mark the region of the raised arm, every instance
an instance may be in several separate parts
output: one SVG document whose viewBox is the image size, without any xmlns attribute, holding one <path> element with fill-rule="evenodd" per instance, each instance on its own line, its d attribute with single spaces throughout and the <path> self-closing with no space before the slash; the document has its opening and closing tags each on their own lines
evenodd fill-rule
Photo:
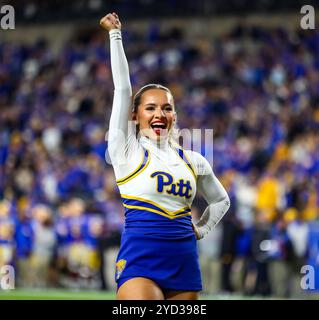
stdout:
<svg viewBox="0 0 319 320">
<path fill-rule="evenodd" d="M 100 25 L 109 32 L 110 42 L 111 67 L 114 86 L 114 93 L 112 111 L 109 125 L 108 150 L 112 160 L 112 162 L 115 156 L 121 156 L 127 151 L 128 135 L 128 123 L 130 119 L 131 112 L 132 90 L 130 80 L 128 63 L 125 54 L 122 41 L 121 28 L 121 23 L 116 13 L 105 15 L 100 21 Z"/>
<path fill-rule="evenodd" d="M 200 160 L 198 180 L 197 187 L 202 194 L 208 205 L 201 217 L 199 221 L 194 226 L 194 230 L 198 239 L 202 239 L 212 228 L 216 226 L 226 213 L 230 206 L 230 200 L 228 195 L 226 191 L 222 185 L 216 177 L 209 163 L 204 157 L 200 156 Z"/>
</svg>

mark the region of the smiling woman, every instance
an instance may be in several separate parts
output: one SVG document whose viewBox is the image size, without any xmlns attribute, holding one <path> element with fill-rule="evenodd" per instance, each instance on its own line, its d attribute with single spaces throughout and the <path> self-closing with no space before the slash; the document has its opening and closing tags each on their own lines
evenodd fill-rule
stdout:
<svg viewBox="0 0 319 320">
<path fill-rule="evenodd" d="M 228 195 L 214 174 L 207 160 L 199 153 L 189 150 L 185 150 L 174 141 L 173 136 L 176 114 L 173 96 L 169 89 L 159 84 L 149 84 L 141 88 L 135 95 L 131 107 L 132 95 L 128 65 L 123 48 L 121 33 L 121 24 L 117 15 L 113 13 L 101 18 L 100 25 L 109 32 L 112 75 L 115 88 L 108 137 L 108 150 L 112 163 L 125 210 L 125 226 L 116 265 L 117 299 L 198 299 L 198 293 L 202 288 L 196 240 L 202 239 L 221 219 L 227 211 L 230 205 Z M 195 226 L 192 221 L 191 206 L 197 190 L 201 191 L 208 205 L 201 218 Z M 139 128 L 139 134 L 136 138 L 134 125 Z M 133 119 L 133 124 L 128 120 Z"/>
<path fill-rule="evenodd" d="M 168 88 L 158 84 L 148 84 L 140 89 L 136 94 L 133 100 L 133 118 L 138 126 L 141 134 L 153 140 L 165 139 L 172 130 L 176 120 L 176 115 L 173 96 Z"/>
</svg>

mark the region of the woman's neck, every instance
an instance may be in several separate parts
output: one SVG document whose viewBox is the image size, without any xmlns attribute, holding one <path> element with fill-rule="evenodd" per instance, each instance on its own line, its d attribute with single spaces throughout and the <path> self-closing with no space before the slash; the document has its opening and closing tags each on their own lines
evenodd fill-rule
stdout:
<svg viewBox="0 0 319 320">
<path fill-rule="evenodd" d="M 150 139 L 149 137 L 145 136 L 141 136 L 140 139 L 141 142 L 151 145 L 160 149 L 164 149 L 168 148 L 169 144 L 169 142 L 167 138 L 164 138 L 157 140 Z"/>
</svg>

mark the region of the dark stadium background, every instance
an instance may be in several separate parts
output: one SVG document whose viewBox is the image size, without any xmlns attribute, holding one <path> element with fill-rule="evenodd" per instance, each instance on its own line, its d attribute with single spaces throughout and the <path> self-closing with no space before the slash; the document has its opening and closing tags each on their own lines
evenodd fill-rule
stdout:
<svg viewBox="0 0 319 320">
<path fill-rule="evenodd" d="M 319 15 L 319 1 L 231 0 L 227 1 L 131 0 L 85 0 L 71 1 L 9 0 L 0 2 L 0 6 L 8 4 L 15 8 L 15 30 L 0 30 L 0 266 L 10 264 L 15 268 L 15 290 L 0 290 L 0 299 L 114 299 L 113 269 L 123 226 L 123 212 L 111 167 L 104 160 L 106 146 L 105 139 L 112 101 L 113 86 L 110 72 L 108 37 L 99 27 L 99 19 L 108 12 L 118 12 L 123 25 L 124 44 L 130 66 L 131 76 L 134 91 L 148 82 L 158 82 L 172 88 L 178 109 L 179 128 L 214 129 L 214 140 L 205 154 L 231 197 L 232 207 L 218 227 L 203 241 L 199 242 L 204 288 L 201 299 L 316 299 L 319 288 L 319 60 L 319 25 L 313 30 L 302 30 L 300 26 L 300 9 L 304 4 L 313 5 Z M 302 291 L 302 266 L 314 267 L 314 286 Z M 206 206 L 200 196 L 194 203 L 193 213 L 196 220 Z"/>
</svg>

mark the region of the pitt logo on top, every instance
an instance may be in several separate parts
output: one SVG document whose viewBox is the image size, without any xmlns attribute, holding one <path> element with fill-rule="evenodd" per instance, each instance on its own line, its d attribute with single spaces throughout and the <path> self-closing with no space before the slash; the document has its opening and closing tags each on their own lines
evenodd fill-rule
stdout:
<svg viewBox="0 0 319 320">
<path fill-rule="evenodd" d="M 157 192 L 162 193 L 166 190 L 166 193 L 174 196 L 184 197 L 188 199 L 191 197 L 191 192 L 192 188 L 188 179 L 185 183 L 183 179 L 178 180 L 178 182 L 175 182 L 173 178 L 169 173 L 162 171 L 157 171 L 151 174 L 151 178 L 156 178 L 157 180 Z"/>
</svg>

